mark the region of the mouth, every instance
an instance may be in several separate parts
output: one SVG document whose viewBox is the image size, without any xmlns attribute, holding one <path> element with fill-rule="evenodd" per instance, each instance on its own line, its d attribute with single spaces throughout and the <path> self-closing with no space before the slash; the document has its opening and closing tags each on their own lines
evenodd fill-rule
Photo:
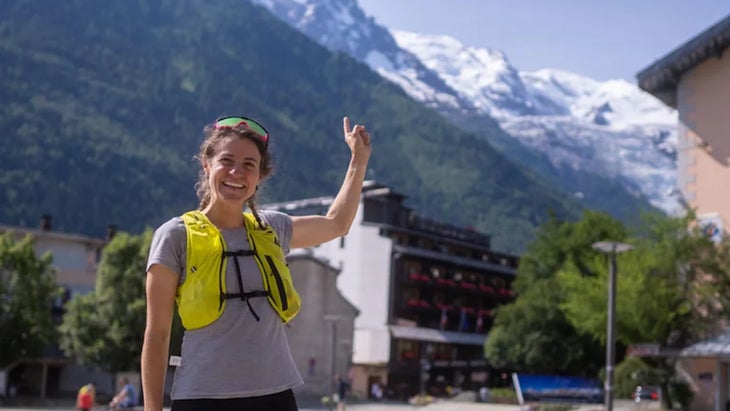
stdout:
<svg viewBox="0 0 730 411">
<path fill-rule="evenodd" d="M 244 187 L 244 185 L 236 183 L 231 182 L 227 182 L 223 181 L 222 184 L 227 187 L 238 189 L 243 189 Z"/>
</svg>

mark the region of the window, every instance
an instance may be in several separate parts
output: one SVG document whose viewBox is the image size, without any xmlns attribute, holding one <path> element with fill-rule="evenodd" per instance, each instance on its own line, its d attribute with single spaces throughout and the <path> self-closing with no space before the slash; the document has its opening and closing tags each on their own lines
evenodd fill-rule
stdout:
<svg viewBox="0 0 730 411">
<path fill-rule="evenodd" d="M 405 262 L 406 272 L 409 274 L 420 274 L 421 272 L 421 266 L 419 262 L 415 261 L 407 261 Z"/>
<path fill-rule="evenodd" d="M 408 340 L 398 340 L 397 345 L 397 358 L 403 361 L 416 361 L 419 357 L 418 349 L 417 345 L 414 341 Z"/>
<path fill-rule="evenodd" d="M 419 290 L 412 288 L 408 288 L 403 291 L 403 299 L 407 301 L 410 300 L 419 300 Z"/>
</svg>

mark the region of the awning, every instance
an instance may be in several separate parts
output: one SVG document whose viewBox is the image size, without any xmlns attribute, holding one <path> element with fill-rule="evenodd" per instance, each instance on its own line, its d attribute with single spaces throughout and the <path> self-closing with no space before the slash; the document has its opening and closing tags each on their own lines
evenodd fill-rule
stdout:
<svg viewBox="0 0 730 411">
<path fill-rule="evenodd" d="M 725 329 L 723 333 L 713 338 L 693 344 L 681 350 L 680 355 L 682 357 L 730 357 L 730 329 Z"/>
<path fill-rule="evenodd" d="M 421 341 L 456 344 L 482 346 L 485 342 L 487 338 L 487 334 L 464 333 L 426 328 L 392 325 L 389 326 L 391 334 L 394 338 Z"/>
</svg>

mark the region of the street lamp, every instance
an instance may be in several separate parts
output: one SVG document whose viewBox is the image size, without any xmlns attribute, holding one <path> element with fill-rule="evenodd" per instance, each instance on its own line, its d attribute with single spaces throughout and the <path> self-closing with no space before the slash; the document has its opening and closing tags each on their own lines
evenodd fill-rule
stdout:
<svg viewBox="0 0 730 411">
<path fill-rule="evenodd" d="M 615 315 L 616 293 L 616 254 L 630 250 L 633 246 L 623 243 L 607 241 L 603 241 L 592 244 L 592 248 L 609 255 L 609 272 L 608 295 L 608 307 L 607 330 L 606 365 L 605 402 L 606 411 L 613 411 L 613 380 L 615 357 Z"/>
<path fill-rule="evenodd" d="M 343 316 L 334 314 L 327 314 L 323 316 L 324 321 L 331 323 L 331 341 L 329 346 L 330 348 L 330 368 L 329 372 L 330 388 L 330 392 L 328 404 L 328 409 L 333 409 L 333 394 L 336 392 L 337 388 L 334 378 L 336 371 L 337 331 L 337 322 L 343 318 Z"/>
</svg>

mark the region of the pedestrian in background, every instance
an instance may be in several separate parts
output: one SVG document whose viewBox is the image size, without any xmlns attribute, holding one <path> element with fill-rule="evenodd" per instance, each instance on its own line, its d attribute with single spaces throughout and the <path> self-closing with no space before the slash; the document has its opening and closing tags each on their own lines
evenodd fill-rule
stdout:
<svg viewBox="0 0 730 411">
<path fill-rule="evenodd" d="M 76 404 L 76 408 L 81 411 L 90 411 L 94 407 L 95 403 L 95 387 L 94 383 L 88 383 L 80 388 L 77 394 Z"/>
<path fill-rule="evenodd" d="M 118 393 L 113 398 L 109 405 L 111 410 L 118 410 L 128 408 L 134 408 L 138 403 L 137 388 L 131 383 L 127 377 L 120 377 L 119 383 L 122 387 Z"/>
<path fill-rule="evenodd" d="M 346 403 L 346 397 L 348 392 L 350 388 L 350 383 L 346 379 L 342 377 L 338 374 L 335 374 L 335 381 L 337 393 L 337 399 L 336 397 L 337 407 L 337 411 L 345 411 Z"/>
<path fill-rule="evenodd" d="M 374 400 L 379 401 L 381 400 L 383 395 L 383 391 L 381 385 L 377 381 L 372 383 L 371 388 L 371 396 Z"/>
</svg>

